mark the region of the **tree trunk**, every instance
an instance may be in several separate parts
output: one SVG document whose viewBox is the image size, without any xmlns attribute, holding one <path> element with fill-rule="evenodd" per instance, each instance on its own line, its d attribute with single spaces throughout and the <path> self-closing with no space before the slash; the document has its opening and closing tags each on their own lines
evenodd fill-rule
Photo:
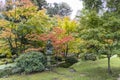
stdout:
<svg viewBox="0 0 120 80">
<path fill-rule="evenodd" d="M 112 74 L 110 62 L 111 55 L 109 54 L 107 55 L 108 61 L 108 74 Z"/>
</svg>

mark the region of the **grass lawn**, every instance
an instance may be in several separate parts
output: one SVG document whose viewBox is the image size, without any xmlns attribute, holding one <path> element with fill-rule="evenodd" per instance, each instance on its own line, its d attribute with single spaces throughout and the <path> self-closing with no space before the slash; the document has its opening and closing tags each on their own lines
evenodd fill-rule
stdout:
<svg viewBox="0 0 120 80">
<path fill-rule="evenodd" d="M 113 58 L 111 59 L 111 63 L 113 74 L 111 76 L 107 74 L 107 59 L 105 59 L 94 61 L 87 61 L 83 62 L 81 61 L 77 63 L 70 67 L 75 69 L 75 71 L 70 71 L 73 69 L 67 68 L 57 68 L 52 71 L 47 71 L 39 73 L 32 74 L 26 75 L 23 74 L 23 75 L 16 74 L 16 75 L 11 76 L 7 78 L 1 78 L 0 80 L 116 80 L 118 78 L 118 74 L 120 74 L 120 59 L 118 58 Z"/>
</svg>

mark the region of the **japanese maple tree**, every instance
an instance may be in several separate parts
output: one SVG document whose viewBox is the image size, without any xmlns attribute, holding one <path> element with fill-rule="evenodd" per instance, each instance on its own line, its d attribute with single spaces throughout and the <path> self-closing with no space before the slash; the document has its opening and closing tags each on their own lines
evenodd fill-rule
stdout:
<svg viewBox="0 0 120 80">
<path fill-rule="evenodd" d="M 72 35 L 66 35 L 66 31 L 62 29 L 59 27 L 53 27 L 53 28 L 50 32 L 41 34 L 40 35 L 34 34 L 26 36 L 29 37 L 31 39 L 32 38 L 34 40 L 40 40 L 46 43 L 48 40 L 51 40 L 54 47 L 54 51 L 56 54 L 57 55 L 63 54 L 61 55 L 66 56 L 64 53 L 65 53 L 66 47 L 66 43 L 68 43 L 74 39 Z"/>
</svg>

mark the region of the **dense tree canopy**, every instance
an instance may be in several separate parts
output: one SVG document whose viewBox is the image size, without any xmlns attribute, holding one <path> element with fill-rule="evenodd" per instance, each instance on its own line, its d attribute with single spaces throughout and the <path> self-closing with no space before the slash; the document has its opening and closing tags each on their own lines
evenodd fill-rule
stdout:
<svg viewBox="0 0 120 80">
<path fill-rule="evenodd" d="M 102 6 L 103 2 L 102 0 L 82 0 L 84 5 L 84 8 L 91 11 L 91 10 L 95 10 L 95 11 L 99 12 L 99 10 L 103 8 L 103 4 Z"/>
<path fill-rule="evenodd" d="M 31 44 L 27 39 L 26 36 L 28 34 L 32 34 L 36 33 L 41 34 L 39 33 L 46 32 L 50 28 L 52 24 L 50 24 L 50 20 L 48 16 L 45 14 L 45 10 L 37 11 L 37 7 L 33 6 L 29 7 L 26 7 L 25 9 L 25 6 L 23 10 L 22 8 L 24 7 L 19 7 L 15 9 L 8 11 L 4 12 L 3 14 L 6 22 L 8 22 L 8 25 L 4 26 L 5 25 L 1 25 L 1 28 L 3 28 L 2 31 L 1 35 L 1 39 L 5 39 L 6 43 L 8 43 L 12 54 L 16 54 L 20 53 L 29 47 L 29 46 L 26 45 Z M 33 46 L 32 44 L 31 47 Z M 37 19 L 39 20 L 36 20 Z M 5 35 L 7 36 L 4 36 Z"/>
<path fill-rule="evenodd" d="M 8 46 L 6 51 L 9 51 L 5 53 L 8 53 L 12 55 L 16 54 L 19 55 L 19 53 L 30 50 L 30 49 L 35 50 L 39 49 L 43 51 L 44 51 L 45 47 L 46 41 L 46 39 L 52 35 L 53 37 L 49 39 L 52 39 L 54 47 L 56 50 L 54 51 L 58 53 L 65 52 L 66 48 L 66 43 L 67 43 L 74 39 L 70 33 L 70 32 L 74 32 L 76 28 L 76 24 L 78 24 L 74 21 L 72 21 L 68 18 L 67 17 L 62 19 L 62 18 L 56 16 L 51 18 L 46 14 L 46 10 L 42 9 L 43 10 L 40 10 L 29 1 L 31 0 L 25 1 L 26 0 L 21 0 L 22 4 L 23 5 L 16 4 L 18 5 L 14 8 L 11 8 L 11 9 L 2 13 L 2 14 L 4 17 L 4 21 L 6 25 L 2 24 L 1 25 L 0 24 L 2 33 L 1 34 L 1 38 L 0 38 L 2 42 L 1 45 L 4 44 Z M 40 36 L 43 35 L 45 36 L 42 36 L 45 40 L 41 39 Z M 58 26 L 61 27 L 57 29 L 54 27 Z M 61 33 L 57 33 L 56 31 L 62 31 Z M 64 24 L 59 24 L 62 23 Z M 63 5 L 62 7 L 64 7 Z M 3 21 L 2 19 L 1 21 Z M 3 49 L 1 50 L 3 51 Z M 4 36 L 5 35 L 7 36 Z M 53 40 L 54 39 L 56 40 Z"/>
<path fill-rule="evenodd" d="M 120 14 L 119 16 L 119 2 L 118 2 L 114 0 L 106 0 L 102 2 L 102 0 L 95 0 L 93 1 L 83 0 L 85 4 L 84 6 L 85 8 L 82 12 L 80 19 L 80 26 L 79 28 L 80 38 L 84 39 L 86 44 L 83 45 L 86 49 L 87 50 L 83 52 L 87 53 L 102 54 L 103 54 L 107 55 L 108 61 L 108 72 L 111 73 L 110 63 L 110 59 L 112 55 L 120 53 L 119 52 L 119 43 L 120 45 L 119 38 L 119 31 L 120 33 L 119 28 L 120 28 L 119 21 L 120 21 L 119 18 Z M 103 7 L 104 5 L 107 9 L 102 13 L 104 14 L 98 13 L 98 12 L 102 7 L 103 11 L 105 8 Z M 93 6 L 96 10 L 92 10 Z M 95 7 L 95 3 L 97 4 Z M 96 3 L 98 2 L 99 4 Z"/>
<path fill-rule="evenodd" d="M 62 16 L 69 16 L 70 15 L 72 11 L 70 7 L 67 3 L 63 2 L 61 3 L 57 4 L 59 3 L 49 4 L 47 8 L 47 13 L 51 16 L 57 15 Z"/>
<path fill-rule="evenodd" d="M 47 5 L 47 4 L 46 0 L 31 0 L 33 3 L 39 7 L 39 11 L 40 10 L 46 7 Z"/>
</svg>

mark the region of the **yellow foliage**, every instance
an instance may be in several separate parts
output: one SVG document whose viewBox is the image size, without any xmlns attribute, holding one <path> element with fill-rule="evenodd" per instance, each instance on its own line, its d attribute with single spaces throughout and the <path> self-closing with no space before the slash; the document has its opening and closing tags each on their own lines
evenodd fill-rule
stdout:
<svg viewBox="0 0 120 80">
<path fill-rule="evenodd" d="M 112 44 L 113 42 L 114 41 L 110 39 L 106 39 L 105 42 L 109 43 L 107 44 Z"/>
<path fill-rule="evenodd" d="M 80 51 L 79 46 L 84 43 L 84 40 L 83 40 L 79 38 L 75 38 L 74 40 L 69 43 L 69 52 L 74 53 L 79 53 Z"/>
<path fill-rule="evenodd" d="M 23 7 L 19 7 L 6 12 L 3 12 L 3 14 L 10 18 L 13 18 L 17 20 L 21 19 L 21 16 L 26 16 L 24 17 L 29 18 L 33 16 L 34 16 L 37 11 L 37 7 L 35 6 L 31 6 L 33 7 L 27 7 L 23 9 Z"/>
<path fill-rule="evenodd" d="M 0 54 L 5 54 L 10 57 L 12 56 L 10 50 L 10 49 L 5 41 L 1 40 L 0 41 Z"/>
<path fill-rule="evenodd" d="M 72 20 L 68 17 L 60 18 L 58 17 L 57 21 L 58 19 L 58 27 L 59 25 L 62 29 L 66 30 L 66 31 L 69 35 L 70 32 L 74 32 L 77 28 L 78 25 L 76 21 L 74 20 Z"/>
<path fill-rule="evenodd" d="M 4 27 L 8 25 L 9 23 L 9 22 L 3 19 L 0 19 L 0 27 Z"/>
<path fill-rule="evenodd" d="M 11 29 L 9 28 L 7 28 L 3 31 L 2 32 L 0 35 L 0 38 L 8 38 L 9 37 L 14 38 L 15 36 L 11 31 Z"/>
</svg>

